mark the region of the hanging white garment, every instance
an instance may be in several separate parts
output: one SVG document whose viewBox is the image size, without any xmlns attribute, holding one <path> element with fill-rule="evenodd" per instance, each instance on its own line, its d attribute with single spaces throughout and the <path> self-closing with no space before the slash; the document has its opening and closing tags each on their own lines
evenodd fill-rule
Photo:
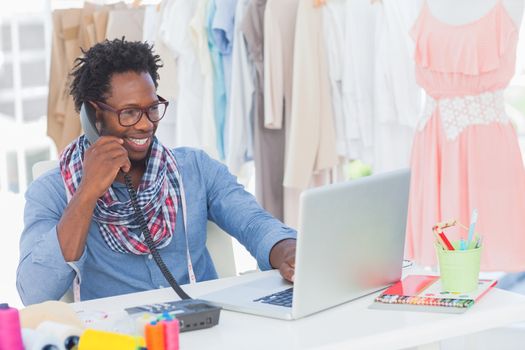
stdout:
<svg viewBox="0 0 525 350">
<path fill-rule="evenodd" d="M 160 11 L 158 10 L 156 5 L 147 5 L 143 7 L 145 12 L 144 14 L 143 31 L 143 36 L 142 40 L 153 44 L 156 40 L 158 31 L 158 27 L 161 17 Z"/>
<path fill-rule="evenodd" d="M 170 103 L 165 115 L 158 127 L 156 135 L 163 144 L 170 148 L 176 147 L 176 120 L 177 110 L 176 99 L 178 95 L 178 84 L 173 83 L 177 81 L 177 66 L 175 57 L 172 52 L 165 44 L 160 35 L 159 25 L 164 19 L 169 2 L 165 1 L 161 3 L 160 11 L 156 14 L 157 22 L 157 27 L 154 38 L 154 52 L 159 55 L 164 65 L 158 69 L 159 76 L 157 93 L 164 98 Z M 145 17 L 144 36 L 144 40 L 150 40 L 151 33 L 148 29 L 147 22 L 155 21 L 153 16 L 147 8 Z"/>
<path fill-rule="evenodd" d="M 171 50 L 177 61 L 178 71 L 178 80 L 179 94 L 177 98 L 177 107 L 176 142 L 177 146 L 187 146 L 200 148 L 202 144 L 201 134 L 202 126 L 202 103 L 203 79 L 198 62 L 197 56 L 191 40 L 189 28 L 190 21 L 195 12 L 197 3 L 193 1 L 179 0 L 173 0 L 171 6 L 167 7 L 165 16 L 160 26 L 160 34 L 166 44 Z"/>
<path fill-rule="evenodd" d="M 375 117 L 374 128 L 375 132 L 374 157 L 374 172 L 388 171 L 405 167 L 409 167 L 411 149 L 413 137 L 421 112 L 422 90 L 416 83 L 414 62 L 412 55 L 414 48 L 414 44 L 408 33 L 418 12 L 417 0 L 385 0 L 374 5 L 377 18 L 376 42 L 374 95 Z"/>
<path fill-rule="evenodd" d="M 138 41 L 142 40 L 143 34 L 144 8 L 128 8 L 124 9 L 114 9 L 109 12 L 106 31 L 106 38 L 110 40 L 115 39 L 120 39 L 124 36 L 127 41 Z"/>
<path fill-rule="evenodd" d="M 208 7 L 209 0 L 198 0 L 194 14 L 190 21 L 190 27 L 191 39 L 197 55 L 197 63 L 200 68 L 200 73 L 203 79 L 202 91 L 201 110 L 202 121 L 200 134 L 201 136 L 201 148 L 207 152 L 213 159 L 219 159 L 219 156 L 216 145 L 216 129 L 214 115 L 213 90 L 213 73 L 211 59 L 208 44 L 208 36 L 206 28 L 206 11 Z"/>
<path fill-rule="evenodd" d="M 336 133 L 336 145 L 338 155 L 347 158 L 351 158 L 348 140 L 345 131 L 347 128 L 346 123 L 349 116 L 345 115 L 345 110 L 343 107 L 343 69 L 345 61 L 344 53 L 345 39 L 345 34 L 346 0 L 330 0 L 323 7 L 323 29 L 325 44 L 325 51 L 327 56 L 329 76 L 331 87 L 332 103 L 334 115 L 334 121 Z"/>
<path fill-rule="evenodd" d="M 243 165 L 253 157 L 253 96 L 255 89 L 254 84 L 255 74 L 254 67 L 249 59 L 246 44 L 240 25 L 250 1 L 248 0 L 239 0 L 236 6 L 233 44 L 231 85 L 230 98 L 228 102 L 228 113 L 226 126 L 228 137 L 225 139 L 226 143 L 226 163 L 232 173 L 239 176 Z"/>
<path fill-rule="evenodd" d="M 362 160 L 368 163 L 373 163 L 373 80 L 375 55 L 374 50 L 375 26 L 375 17 L 372 5 L 369 1 L 346 1 L 344 58 L 343 71 L 343 101 L 344 115 L 346 116 L 345 131 L 348 146 L 349 158 Z"/>
<path fill-rule="evenodd" d="M 378 51 L 376 65 L 382 68 L 382 73 L 388 85 L 387 87 L 393 96 L 394 112 L 379 119 L 381 121 L 395 121 L 403 125 L 414 127 L 418 124 L 421 107 L 422 89 L 417 85 L 415 75 L 415 67 L 413 57 L 414 43 L 409 35 L 409 31 L 418 12 L 417 0 L 386 0 L 374 7 L 378 17 L 376 21 L 379 27 L 377 41 Z"/>
</svg>

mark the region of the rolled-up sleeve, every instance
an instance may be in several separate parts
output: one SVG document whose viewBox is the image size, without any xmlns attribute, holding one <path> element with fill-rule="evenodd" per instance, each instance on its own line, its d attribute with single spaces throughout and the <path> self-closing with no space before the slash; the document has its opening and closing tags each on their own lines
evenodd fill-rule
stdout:
<svg viewBox="0 0 525 350">
<path fill-rule="evenodd" d="M 223 164 L 211 158 L 203 152 L 200 152 L 200 165 L 206 187 L 208 199 L 208 218 L 216 223 L 224 230 L 237 239 L 256 259 L 260 270 L 268 270 L 272 268 L 269 259 L 271 250 L 276 243 L 288 238 L 296 239 L 297 234 L 295 230 L 285 225 L 262 208 L 257 202 L 254 196 L 245 190 Z"/>
<path fill-rule="evenodd" d="M 75 276 L 75 272 L 71 264 L 75 266 L 80 270 L 86 258 L 85 250 L 78 261 L 69 263 L 64 260 L 57 236 L 56 227 L 67 204 L 64 191 L 56 181 L 52 181 L 53 173 L 43 176 L 32 183 L 25 194 L 24 227 L 20 241 L 20 259 L 17 271 L 17 288 L 23 303 L 27 305 L 53 299 L 58 299 L 68 290 Z"/>
</svg>

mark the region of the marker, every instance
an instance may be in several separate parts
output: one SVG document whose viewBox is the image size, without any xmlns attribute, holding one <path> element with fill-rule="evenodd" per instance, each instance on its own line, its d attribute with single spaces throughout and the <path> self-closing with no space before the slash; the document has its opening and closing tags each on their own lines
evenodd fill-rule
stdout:
<svg viewBox="0 0 525 350">
<path fill-rule="evenodd" d="M 478 213 L 477 209 L 473 209 L 472 215 L 471 216 L 471 220 L 468 233 L 468 237 L 467 246 L 469 246 L 474 234 L 474 229 L 478 219 Z"/>
</svg>

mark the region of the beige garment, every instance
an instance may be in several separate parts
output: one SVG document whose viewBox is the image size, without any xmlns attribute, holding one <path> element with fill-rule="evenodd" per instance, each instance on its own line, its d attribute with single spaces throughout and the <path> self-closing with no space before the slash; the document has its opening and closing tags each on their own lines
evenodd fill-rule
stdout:
<svg viewBox="0 0 525 350">
<path fill-rule="evenodd" d="M 102 42 L 106 37 L 107 24 L 109 15 L 109 8 L 107 7 L 103 7 L 103 10 L 97 11 L 93 14 L 93 18 L 95 30 L 96 40 L 98 42 Z"/>
<path fill-rule="evenodd" d="M 96 43 L 96 37 L 94 19 L 93 15 L 99 6 L 93 3 L 85 2 L 82 10 L 80 22 L 79 38 L 78 39 L 80 46 L 84 51 Z"/>
<path fill-rule="evenodd" d="M 268 0 L 265 11 L 264 22 L 264 103 L 265 109 L 264 122 L 265 128 L 276 129 L 280 129 L 286 124 L 290 123 L 292 90 L 295 30 L 296 26 L 296 17 L 298 8 L 299 0 Z"/>
<path fill-rule="evenodd" d="M 52 13 L 52 25 L 53 29 L 51 53 L 50 72 L 47 108 L 47 134 L 55 143 L 58 150 L 59 148 L 59 142 L 61 139 L 61 134 L 63 122 L 63 115 L 56 112 L 58 102 L 60 98 L 61 90 L 61 85 L 60 83 L 66 75 L 66 71 L 63 63 L 64 43 L 60 28 L 61 28 L 61 17 L 64 10 L 59 10 Z"/>
<path fill-rule="evenodd" d="M 74 9 L 58 10 L 53 13 L 53 36 L 51 66 L 48 101 L 48 118 L 47 133 L 54 141 L 59 152 L 73 140 L 81 134 L 81 128 L 78 114 L 75 110 L 73 100 L 69 93 L 70 80 L 69 75 L 73 68 L 75 59 L 81 55 L 81 48 L 86 50 L 105 38 L 107 13 L 114 6 L 121 6 L 123 5 L 101 6 L 86 2 L 83 9 Z"/>
<path fill-rule="evenodd" d="M 264 127 L 271 129 L 284 129 L 284 160 L 280 170 L 281 187 L 284 174 L 284 166 L 288 151 L 287 147 L 289 138 L 291 118 L 294 47 L 297 13 L 299 0 L 268 0 L 265 11 L 264 24 L 264 112 Z M 283 199 L 283 218 L 285 223 L 293 227 L 297 227 L 298 206 L 301 189 L 284 188 L 282 193 Z"/>
<path fill-rule="evenodd" d="M 297 16 L 294 53 L 292 106 L 290 132 L 285 170 L 284 185 L 291 188 L 304 189 L 311 183 L 312 175 L 324 169 L 330 169 L 338 164 L 332 106 L 328 73 L 322 27 L 322 13 L 320 8 L 315 8 L 311 0 L 300 0 Z"/>
<path fill-rule="evenodd" d="M 142 41 L 143 37 L 144 8 L 130 8 L 128 9 L 116 9 L 110 11 L 107 24 L 106 37 L 110 40 L 124 37 L 129 41 Z"/>
<path fill-rule="evenodd" d="M 285 214 L 284 223 L 289 226 L 298 230 L 300 229 L 299 224 L 300 199 L 301 193 L 305 190 L 303 189 L 285 187 L 284 190 L 284 212 Z M 309 188 L 313 188 L 326 185 L 333 183 L 332 178 L 333 169 L 326 169 L 318 172 L 312 175 L 309 185 Z"/>
<path fill-rule="evenodd" d="M 127 7 L 124 3 L 118 3 L 110 5 L 98 5 L 93 3 L 85 2 L 82 12 L 81 25 L 79 36 L 79 41 L 81 46 L 85 51 L 97 43 L 102 41 L 106 38 L 107 24 L 110 11 Z"/>
<path fill-rule="evenodd" d="M 75 59 L 80 53 L 78 42 L 78 38 L 80 26 L 81 9 L 67 9 L 65 10 L 58 10 L 53 12 L 53 32 L 49 88 L 48 99 L 48 112 L 47 135 L 51 137 L 55 143 L 59 152 L 70 142 L 80 134 L 80 125 L 78 116 L 73 107 L 73 101 L 69 93 L 69 75 Z"/>
</svg>

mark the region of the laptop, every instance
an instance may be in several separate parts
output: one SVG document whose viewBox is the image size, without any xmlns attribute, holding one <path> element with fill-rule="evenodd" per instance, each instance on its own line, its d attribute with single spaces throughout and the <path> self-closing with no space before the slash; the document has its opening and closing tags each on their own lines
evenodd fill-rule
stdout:
<svg viewBox="0 0 525 350">
<path fill-rule="evenodd" d="M 399 280 L 402 272 L 410 176 L 408 170 L 398 170 L 340 183 L 306 190 L 301 195 L 294 284 L 287 282 L 277 273 L 262 273 L 255 279 L 201 296 L 201 298 L 225 309 L 281 319 L 297 319 L 339 305 L 382 289 Z"/>
</svg>

